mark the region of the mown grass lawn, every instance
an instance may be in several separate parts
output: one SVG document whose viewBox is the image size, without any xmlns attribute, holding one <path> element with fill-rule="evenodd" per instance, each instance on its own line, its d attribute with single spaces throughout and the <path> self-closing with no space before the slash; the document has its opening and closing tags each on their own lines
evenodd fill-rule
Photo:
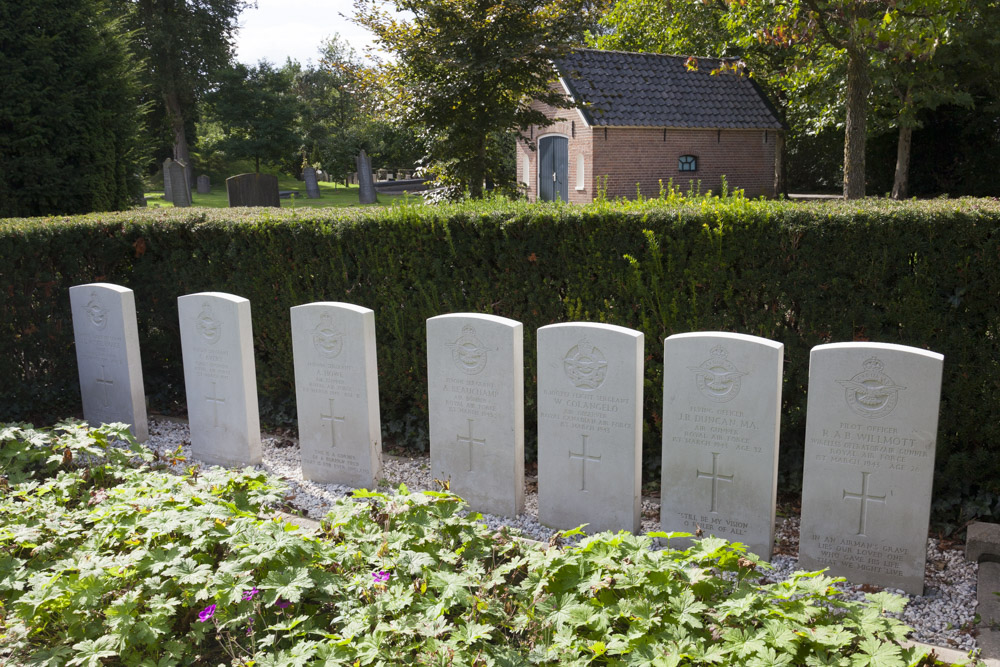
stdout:
<svg viewBox="0 0 1000 667">
<path fill-rule="evenodd" d="M 358 186 L 347 186 L 337 183 L 319 182 L 321 197 L 317 199 L 309 199 L 306 195 L 305 183 L 289 176 L 279 176 L 279 191 L 292 190 L 297 191 L 297 197 L 279 200 L 282 208 L 312 208 L 362 206 L 359 202 Z M 225 183 L 213 183 L 210 194 L 198 194 L 196 189 L 192 188 L 192 205 L 198 207 L 226 208 L 228 204 Z M 149 207 L 173 207 L 173 204 L 163 199 L 163 190 L 144 193 Z M 403 200 L 404 195 L 389 195 L 379 193 L 377 203 L 372 206 L 386 205 Z"/>
</svg>

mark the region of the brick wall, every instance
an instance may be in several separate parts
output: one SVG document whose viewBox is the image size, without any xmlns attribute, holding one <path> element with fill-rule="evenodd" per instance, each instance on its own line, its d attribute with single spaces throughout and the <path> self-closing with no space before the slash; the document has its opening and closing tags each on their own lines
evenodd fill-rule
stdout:
<svg viewBox="0 0 1000 667">
<path fill-rule="evenodd" d="M 517 178 L 519 183 L 528 183 L 527 193 L 529 200 L 534 201 L 537 197 L 538 158 L 537 143 L 540 138 L 549 135 L 561 135 L 568 138 L 568 195 L 571 203 L 590 203 L 594 196 L 594 184 L 592 167 L 593 155 L 593 137 L 591 129 L 585 123 L 576 109 L 558 109 L 535 101 L 532 106 L 542 111 L 547 117 L 557 119 L 555 123 L 545 128 L 532 127 L 528 134 L 535 143 L 537 149 L 531 152 L 525 142 L 517 141 Z M 582 190 L 577 190 L 578 178 L 578 158 L 581 154 L 584 159 L 584 181 Z M 525 157 L 529 158 L 528 175 L 524 171 Z"/>
<path fill-rule="evenodd" d="M 537 144 L 538 138 L 551 134 L 569 137 L 569 198 L 571 203 L 587 203 L 594 199 L 599 177 L 607 176 L 607 196 L 635 198 L 637 182 L 643 196 L 654 197 L 659 194 L 660 180 L 665 184 L 673 177 L 674 187 L 686 192 L 692 180 L 702 193 L 710 190 L 717 194 L 721 187 L 721 176 L 725 174 L 730 190 L 741 187 L 749 197 L 774 196 L 774 170 L 776 135 L 773 130 L 707 130 L 667 129 L 665 136 L 663 128 L 612 128 L 588 127 L 575 109 L 557 109 L 536 101 L 532 106 L 558 121 L 546 128 L 532 128 L 528 133 Z M 533 202 L 537 196 L 537 151 L 531 151 L 525 142 L 517 141 L 517 179 L 528 184 L 527 195 Z M 697 171 L 679 172 L 677 159 L 682 155 L 694 155 L 697 159 Z M 578 191 L 578 158 L 581 154 L 584 159 L 583 189 Z M 525 175 L 525 157 L 528 157 L 528 173 Z"/>
<path fill-rule="evenodd" d="M 635 197 L 637 182 L 643 196 L 654 197 L 659 193 L 659 180 L 666 184 L 672 177 L 675 188 L 687 191 L 691 181 L 699 182 L 702 194 L 709 190 L 719 193 L 721 185 L 721 176 L 725 175 L 730 189 L 743 188 L 749 197 L 774 196 L 774 167 L 776 136 L 774 130 L 698 130 L 647 128 L 607 128 L 594 127 L 593 132 L 593 173 L 598 177 L 607 175 L 607 197 Z M 697 170 L 693 172 L 678 171 L 678 158 L 682 155 L 694 155 L 697 159 Z"/>
</svg>

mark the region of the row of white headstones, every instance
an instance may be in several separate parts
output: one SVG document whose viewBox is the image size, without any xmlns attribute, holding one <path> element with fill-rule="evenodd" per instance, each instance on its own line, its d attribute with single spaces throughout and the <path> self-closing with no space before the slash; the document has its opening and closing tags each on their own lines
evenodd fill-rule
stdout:
<svg viewBox="0 0 1000 667">
<path fill-rule="evenodd" d="M 894 344 L 838 343 L 813 347 L 810 361 L 799 561 L 802 568 L 824 568 L 855 582 L 922 592 L 943 359 L 939 354 Z M 753 336 L 715 331 L 672 335 L 664 341 L 663 410 L 651 420 L 662 424 L 661 522 L 663 530 L 713 535 L 742 543 L 766 560 L 771 557 L 774 535 L 783 357 L 783 344 Z M 607 324 L 573 322 L 544 326 L 537 331 L 538 516 L 540 523 L 563 530 L 588 523 L 588 532 L 640 529 L 644 339 L 642 332 Z M 426 329 L 431 466 L 434 476 L 445 481 L 477 511 L 514 517 L 524 509 L 523 324 L 494 315 L 459 313 L 429 318 Z M 382 474 L 374 312 L 347 303 L 317 302 L 290 309 L 299 436 L 304 479 L 370 488 Z M 178 305 L 192 454 L 205 462 L 230 466 L 253 465 L 262 460 L 249 300 L 227 294 L 208 292 L 180 296 Z M 133 292 L 117 285 L 95 283 L 72 287 L 70 292 L 84 414 L 93 423 L 119 421 L 131 424 L 136 437 L 144 441 L 147 430 Z M 672 538 L 671 545 L 685 546 L 686 538 Z"/>
</svg>

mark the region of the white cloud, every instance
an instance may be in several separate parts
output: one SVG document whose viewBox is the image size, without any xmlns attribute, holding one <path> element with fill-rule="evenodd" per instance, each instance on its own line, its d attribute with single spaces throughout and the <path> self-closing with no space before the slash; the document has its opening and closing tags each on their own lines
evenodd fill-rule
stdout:
<svg viewBox="0 0 1000 667">
<path fill-rule="evenodd" d="M 236 56 L 238 61 L 245 64 L 255 64 L 263 58 L 279 66 L 289 57 L 303 64 L 310 60 L 315 63 L 318 59 L 320 46 L 323 41 L 336 34 L 353 47 L 359 56 L 364 56 L 366 46 L 372 45 L 373 37 L 370 32 L 350 21 L 353 11 L 353 3 L 349 0 L 257 0 L 257 9 L 246 9 L 238 20 L 241 26 L 236 38 Z"/>
</svg>

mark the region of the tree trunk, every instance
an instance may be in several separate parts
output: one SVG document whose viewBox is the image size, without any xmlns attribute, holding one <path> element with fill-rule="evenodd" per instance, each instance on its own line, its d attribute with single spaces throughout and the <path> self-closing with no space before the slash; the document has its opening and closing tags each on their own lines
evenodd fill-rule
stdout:
<svg viewBox="0 0 1000 667">
<path fill-rule="evenodd" d="M 782 195 L 787 195 L 786 151 L 785 134 L 783 131 L 775 131 L 775 151 L 774 174 L 774 189 L 773 196 L 776 198 Z"/>
<path fill-rule="evenodd" d="M 188 183 L 192 183 L 193 171 L 186 135 L 184 115 L 178 96 L 175 91 L 166 91 L 164 95 L 166 110 L 174 137 L 174 160 L 184 162 Z"/>
<path fill-rule="evenodd" d="M 858 199 L 865 197 L 865 155 L 867 106 L 871 88 L 868 65 L 863 53 L 855 47 L 848 47 L 846 116 L 845 127 L 844 164 L 843 191 L 845 199 Z"/>
<path fill-rule="evenodd" d="M 478 154 L 471 171 L 469 187 L 471 199 L 481 199 L 483 196 L 483 183 L 486 170 L 486 136 L 479 137 Z"/>
<path fill-rule="evenodd" d="M 910 126 L 901 126 L 899 129 L 899 135 L 897 147 L 897 158 L 892 192 L 891 194 L 892 198 L 897 200 L 906 199 L 909 195 L 909 167 L 913 128 Z"/>
</svg>

